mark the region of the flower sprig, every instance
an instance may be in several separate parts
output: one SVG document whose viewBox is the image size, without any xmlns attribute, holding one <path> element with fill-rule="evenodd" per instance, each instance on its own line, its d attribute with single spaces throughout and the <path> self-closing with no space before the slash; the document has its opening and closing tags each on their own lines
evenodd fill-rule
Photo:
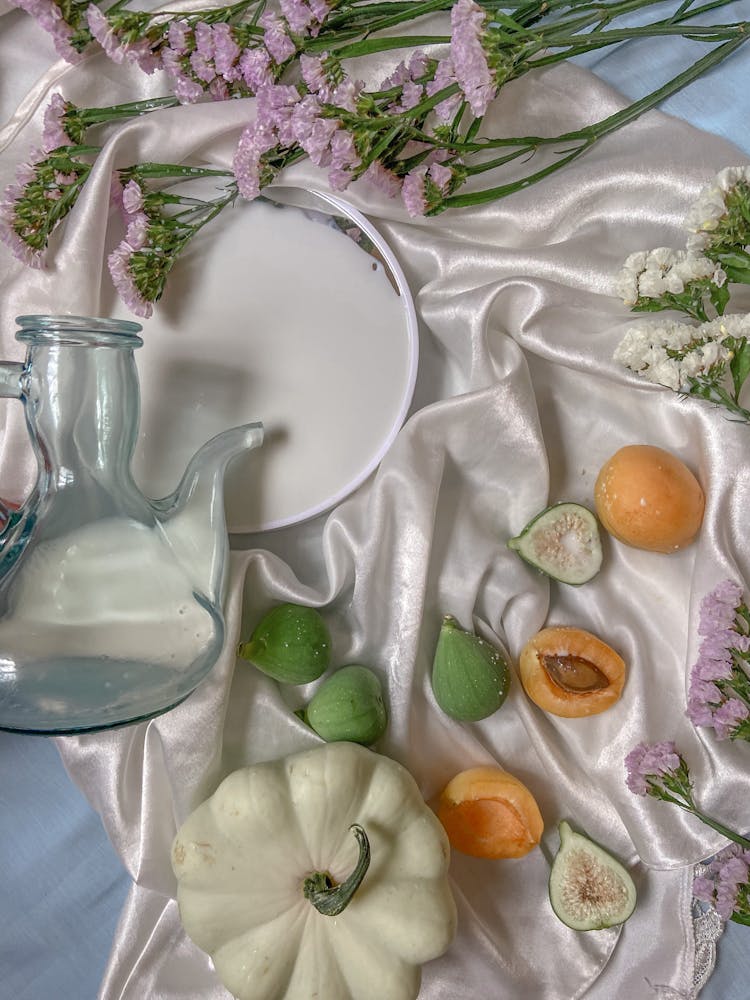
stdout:
<svg viewBox="0 0 750 1000">
<path fill-rule="evenodd" d="M 731 920 L 741 924 L 750 925 L 750 850 L 744 849 L 739 844 L 731 844 L 712 858 L 693 879 L 693 897 L 712 906 L 724 921 Z"/>
<path fill-rule="evenodd" d="M 750 370 L 750 314 L 728 314 L 732 284 L 750 284 L 750 167 L 730 167 L 721 171 L 688 212 L 685 225 L 688 234 L 684 251 L 663 247 L 631 254 L 626 261 L 618 283 L 623 302 L 637 312 L 658 312 L 667 310 L 685 314 L 691 322 L 666 319 L 657 323 L 646 322 L 630 327 L 614 352 L 614 359 L 647 381 L 664 386 L 682 394 L 705 400 L 723 408 L 740 421 L 750 423 L 750 410 L 741 405 L 740 396 Z"/>
<path fill-rule="evenodd" d="M 258 113 L 241 134 L 234 160 L 235 182 L 241 197 L 254 198 L 290 164 L 304 157 L 327 171 L 330 185 L 338 191 L 361 179 L 402 200 L 410 216 L 417 217 L 496 200 L 543 180 L 591 149 L 599 140 L 632 121 L 731 56 L 750 37 L 750 22 L 700 25 L 695 16 L 710 8 L 684 0 L 666 17 L 661 0 L 609 0 L 593 6 L 588 0 L 379 0 L 282 0 L 272 9 L 265 0 L 246 0 L 189 12 L 130 10 L 126 0 L 109 5 L 83 0 L 13 0 L 52 32 L 60 52 L 72 59 L 89 46 L 99 46 L 114 62 L 131 62 L 147 73 L 161 72 L 179 104 L 256 96 Z M 711 46 L 705 55 L 654 92 L 602 120 L 558 136 L 493 136 L 483 134 L 486 110 L 506 84 L 528 72 L 632 38 L 669 36 L 684 36 Z M 410 52 L 389 77 L 370 90 L 348 73 L 346 61 L 399 48 Z M 703 288 L 690 290 L 695 312 L 707 296 L 719 312 L 725 293 L 705 275 Z M 449 34 L 420 34 L 420 20 L 440 12 L 449 14 Z M 654 7 L 653 20 L 637 25 L 622 23 L 625 14 Z M 716 269 L 735 280 L 740 264 L 729 258 Z M 182 241 L 164 247 L 166 275 Z M 221 197 L 205 212 L 213 219 L 233 199 Z M 164 285 L 143 279 L 140 294 L 153 295 Z M 65 108 L 67 136 L 76 128 L 75 112 Z M 514 177 L 498 184 L 497 172 L 514 165 Z M 731 0 L 712 0 L 710 10 L 724 7 Z M 100 122 L 111 121 L 107 109 L 100 109 Z M 543 149 L 549 154 L 540 166 L 535 158 Z M 493 178 L 489 187 L 480 187 L 484 176 Z M 410 33 L 398 34 L 400 25 L 410 25 Z M 93 121 L 79 124 L 81 134 Z"/>
<path fill-rule="evenodd" d="M 691 673 L 687 713 L 694 725 L 712 727 L 718 739 L 750 740 L 750 611 L 743 599 L 741 586 L 727 579 L 705 596 L 701 604 L 698 631 L 702 638 L 698 657 Z"/>
<path fill-rule="evenodd" d="M 635 795 L 649 796 L 678 806 L 732 842 L 729 847 L 722 850 L 709 865 L 707 875 L 694 879 L 694 896 L 715 906 L 722 919 L 748 923 L 748 862 L 750 858 L 750 840 L 700 810 L 695 802 L 692 781 L 688 765 L 672 741 L 663 741 L 651 744 L 642 743 L 633 748 L 625 759 L 627 785 Z"/>
<path fill-rule="evenodd" d="M 91 128 L 116 122 L 177 104 L 176 98 L 170 97 L 133 102 L 107 108 L 80 108 L 56 92 L 52 95 L 45 111 L 41 149 L 32 152 L 27 162 L 17 169 L 15 182 L 7 187 L 0 203 L 0 240 L 10 248 L 16 257 L 31 267 L 42 267 L 51 236 L 74 207 L 102 146 L 89 143 L 86 138 Z"/>
<path fill-rule="evenodd" d="M 750 740 L 750 613 L 739 584 L 725 579 L 702 599 L 697 632 L 702 638 L 697 660 L 692 669 L 686 714 L 696 727 L 712 727 L 717 739 Z M 701 868 L 694 881 L 693 891 L 695 898 L 715 907 L 721 919 L 750 924 L 750 840 L 702 811 L 696 803 L 691 775 L 687 763 L 672 741 L 640 743 L 625 757 L 626 784 L 633 793 L 677 805 L 732 842 Z"/>
<path fill-rule="evenodd" d="M 31 267 L 40 268 L 43 264 L 43 256 L 53 232 L 71 211 L 91 170 L 92 163 L 100 151 L 100 146 L 64 145 L 45 155 L 41 149 L 31 155 L 29 162 L 18 167 L 15 183 L 8 186 L 0 203 L 0 240 L 10 248 L 16 257 Z"/>
<path fill-rule="evenodd" d="M 125 237 L 109 256 L 108 265 L 113 281 L 123 301 L 138 316 L 147 318 L 152 314 L 153 304 L 162 296 L 168 275 L 180 255 L 194 236 L 238 196 L 237 183 L 229 171 L 169 164 L 148 163 L 118 171 L 116 189 L 126 228 Z M 221 182 L 219 192 L 210 199 L 175 193 L 175 187 L 187 182 L 208 180 Z"/>
</svg>

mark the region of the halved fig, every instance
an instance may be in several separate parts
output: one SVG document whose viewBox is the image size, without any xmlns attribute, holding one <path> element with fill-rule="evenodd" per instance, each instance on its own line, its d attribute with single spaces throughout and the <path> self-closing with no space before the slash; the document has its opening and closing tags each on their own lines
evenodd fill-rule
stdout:
<svg viewBox="0 0 750 1000">
<path fill-rule="evenodd" d="M 573 585 L 580 585 L 592 579 L 599 571 L 602 561 L 602 550 L 598 525 L 595 515 L 584 506 L 571 502 L 561 502 L 548 507 L 532 519 L 519 535 L 507 541 L 508 547 L 515 551 L 527 562 L 545 574 L 561 582 Z"/>
</svg>

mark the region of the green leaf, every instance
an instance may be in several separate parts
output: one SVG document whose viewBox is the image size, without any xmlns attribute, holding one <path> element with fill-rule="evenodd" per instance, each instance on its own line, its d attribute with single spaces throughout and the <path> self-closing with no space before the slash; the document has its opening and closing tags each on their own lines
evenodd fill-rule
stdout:
<svg viewBox="0 0 750 1000">
<path fill-rule="evenodd" d="M 736 343 L 734 355 L 730 363 L 730 370 L 733 382 L 735 398 L 738 400 L 742 387 L 750 372 L 750 345 L 746 337 L 742 337 Z"/>
<path fill-rule="evenodd" d="M 710 282 L 709 289 L 709 293 L 711 301 L 719 315 L 723 315 L 730 298 L 730 294 L 727 282 L 720 287 Z"/>
</svg>

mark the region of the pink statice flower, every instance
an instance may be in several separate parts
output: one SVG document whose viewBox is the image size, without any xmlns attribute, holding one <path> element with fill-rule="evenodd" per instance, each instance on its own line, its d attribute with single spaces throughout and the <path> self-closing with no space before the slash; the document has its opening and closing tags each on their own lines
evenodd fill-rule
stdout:
<svg viewBox="0 0 750 1000">
<path fill-rule="evenodd" d="M 713 727 L 718 739 L 750 738 L 750 678 L 747 667 L 750 650 L 749 624 L 740 586 L 732 580 L 726 580 L 705 596 L 700 607 L 698 633 L 702 638 L 697 660 L 691 671 L 688 699 L 687 714 L 694 725 Z"/>
<path fill-rule="evenodd" d="M 724 922 L 736 915 L 744 919 L 750 916 L 750 907 L 748 903 L 748 893 L 750 889 L 750 851 L 737 844 L 730 844 L 707 863 L 703 874 L 696 876 L 693 882 L 693 894 L 695 898 L 713 906 Z"/>
<path fill-rule="evenodd" d="M 263 157 L 277 145 L 277 136 L 274 127 L 261 123 L 257 119 L 246 127 L 241 135 L 233 159 L 232 167 L 240 195 L 249 200 L 257 198 L 264 183 Z"/>
<path fill-rule="evenodd" d="M 308 29 L 314 20 L 314 16 L 308 4 L 303 0 L 280 0 L 280 6 L 281 12 L 292 33 L 299 35 L 306 34 Z"/>
<path fill-rule="evenodd" d="M 142 37 L 132 41 L 124 41 L 107 16 L 95 3 L 90 3 L 86 10 L 86 16 L 90 32 L 94 38 L 102 47 L 109 58 L 117 64 L 128 62 L 136 64 L 144 73 L 151 74 L 162 66 L 161 58 L 153 52 L 151 42 L 148 37 Z"/>
<path fill-rule="evenodd" d="M 407 173 L 404 178 L 401 190 L 402 198 L 408 214 L 413 218 L 425 215 L 427 208 L 427 201 L 425 188 L 426 182 L 427 169 L 426 165 L 420 165 Z"/>
<path fill-rule="evenodd" d="M 428 96 L 433 96 L 457 82 L 452 60 L 449 56 L 439 61 L 434 73 L 433 79 L 427 83 L 425 89 Z M 452 121 L 463 99 L 462 92 L 457 92 L 437 104 L 434 109 L 435 115 L 440 123 L 446 123 Z"/>
<path fill-rule="evenodd" d="M 19 234 L 17 230 L 17 204 L 23 196 L 23 188 L 16 184 L 11 184 L 5 190 L 0 202 L 0 242 L 4 243 L 10 250 L 15 258 L 29 267 L 37 269 L 43 267 L 43 254 L 41 250 L 30 246 Z"/>
<path fill-rule="evenodd" d="M 107 56 L 116 63 L 122 63 L 124 59 L 124 48 L 104 12 L 94 2 L 87 7 L 86 16 L 89 28 L 93 37 L 102 47 Z"/>
<path fill-rule="evenodd" d="M 256 93 L 263 87 L 273 83 L 272 59 L 265 47 L 260 46 L 256 48 L 246 48 L 239 57 L 239 69 L 243 79 L 248 88 L 252 93 Z"/>
<path fill-rule="evenodd" d="M 122 202 L 124 213 L 128 216 L 137 214 L 143 209 L 144 201 L 144 196 L 143 191 L 139 183 L 135 179 L 130 179 L 122 190 Z"/>
<path fill-rule="evenodd" d="M 423 163 L 409 172 L 405 177 L 402 189 L 402 196 L 408 213 L 413 217 L 428 214 L 439 209 L 445 196 L 449 193 L 454 175 L 453 168 L 443 162 L 451 155 L 444 149 L 435 149 L 427 157 Z"/>
<path fill-rule="evenodd" d="M 193 32 L 188 22 L 181 19 L 176 19 L 171 21 L 168 27 L 167 32 L 168 45 L 173 52 L 181 56 L 187 55 L 193 44 Z"/>
<path fill-rule="evenodd" d="M 337 107 L 352 113 L 357 113 L 357 102 L 361 93 L 364 88 L 364 83 L 354 79 L 347 75 L 336 86 L 331 96 L 329 103 L 333 104 Z"/>
<path fill-rule="evenodd" d="M 277 65 L 281 65 L 296 54 L 296 46 L 289 34 L 285 22 L 277 15 L 267 10 L 260 17 L 258 23 L 264 30 L 264 45 Z"/>
<path fill-rule="evenodd" d="M 216 70 L 212 59 L 206 57 L 200 50 L 197 49 L 191 53 L 189 58 L 192 71 L 199 80 L 207 84 L 211 83 L 216 77 Z"/>
<path fill-rule="evenodd" d="M 411 80 L 407 80 L 402 87 L 401 99 L 398 106 L 400 110 L 405 111 L 410 110 L 417 106 L 424 99 L 424 86 Z"/>
<path fill-rule="evenodd" d="M 631 750 L 625 759 L 626 773 L 626 782 L 631 792 L 642 796 L 651 795 L 658 798 L 663 798 L 665 792 L 673 791 L 675 785 L 689 787 L 687 766 L 677 750 L 673 741 L 664 741 L 651 744 L 641 743 Z"/>
<path fill-rule="evenodd" d="M 309 5 L 315 19 L 321 25 L 324 23 L 331 9 L 331 4 L 326 0 L 308 0 Z"/>
<path fill-rule="evenodd" d="M 46 154 L 41 150 L 32 151 L 28 162 L 17 168 L 15 183 L 6 188 L 0 204 L 0 238 L 19 260 L 32 267 L 41 267 L 50 237 L 74 205 L 90 169 L 90 165 L 70 155 L 68 147 L 60 147 Z"/>
<path fill-rule="evenodd" d="M 450 53 L 455 75 L 461 89 L 474 115 L 480 117 L 485 114 L 489 104 L 495 95 L 496 87 L 494 77 L 489 67 L 483 44 L 487 14 L 474 0 L 457 0 L 451 10 L 451 33 Z"/>
<path fill-rule="evenodd" d="M 61 146 L 74 144 L 66 130 L 65 117 L 66 112 L 73 108 L 72 104 L 64 99 L 58 91 L 52 94 L 44 113 L 43 124 L 42 148 L 45 152 L 49 152 Z"/>
<path fill-rule="evenodd" d="M 204 93 L 204 87 L 202 85 L 185 74 L 177 75 L 173 80 L 173 86 L 174 94 L 182 104 L 193 104 L 200 100 Z"/>
<path fill-rule="evenodd" d="M 354 171 L 362 162 L 357 150 L 353 134 L 344 128 L 340 128 L 332 134 L 330 146 L 331 152 L 331 161 L 328 176 L 332 187 L 336 190 L 344 190 L 355 177 Z"/>
<path fill-rule="evenodd" d="M 142 318 L 149 318 L 153 312 L 153 304 L 144 297 L 137 285 L 133 269 L 134 258 L 140 249 L 132 246 L 125 238 L 108 257 L 108 267 L 113 282 L 118 293 L 125 304 L 134 314 Z"/>
<path fill-rule="evenodd" d="M 329 87 L 329 81 L 325 66 L 325 61 L 327 54 L 323 53 L 319 56 L 311 56 L 301 52 L 299 59 L 300 70 L 303 80 L 311 93 L 318 95 Z"/>
<path fill-rule="evenodd" d="M 223 22 L 212 26 L 215 72 L 230 84 L 242 78 L 239 66 L 239 60 L 242 50 L 233 36 L 231 27 Z"/>
<path fill-rule="evenodd" d="M 134 251 L 142 249 L 147 244 L 150 220 L 146 213 L 138 210 L 130 220 L 127 227 L 126 236 L 126 242 Z"/>
<path fill-rule="evenodd" d="M 51 36 L 56 52 L 69 63 L 77 63 L 83 54 L 73 46 L 72 41 L 75 33 L 73 25 L 66 19 L 59 5 L 52 0 L 12 0 L 13 4 L 33 17 Z"/>
<path fill-rule="evenodd" d="M 400 193 L 402 186 L 402 179 L 395 173 L 386 167 L 377 159 L 369 165 L 363 176 L 366 180 L 389 197 L 395 197 Z"/>
</svg>

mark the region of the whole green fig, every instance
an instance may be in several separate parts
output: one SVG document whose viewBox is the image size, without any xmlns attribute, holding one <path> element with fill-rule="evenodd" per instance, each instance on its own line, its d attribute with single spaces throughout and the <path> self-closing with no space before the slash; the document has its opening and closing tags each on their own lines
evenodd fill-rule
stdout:
<svg viewBox="0 0 750 1000">
<path fill-rule="evenodd" d="M 501 707 L 507 696 L 510 683 L 510 674 L 506 660 L 500 650 L 481 638 L 460 628 L 455 619 L 448 614 L 443 620 L 435 652 L 432 674 L 432 685 L 437 703 L 448 716 L 459 721 L 478 721 L 491 715 Z"/>
<path fill-rule="evenodd" d="M 248 661 L 264 673 L 280 682 L 292 684 L 306 684 L 319 678 L 329 666 L 331 654 L 331 641 L 328 629 L 321 615 L 316 609 L 285 602 L 270 610 L 259 622 L 248 641 L 239 645 L 237 652 L 240 657 Z"/>
<path fill-rule="evenodd" d="M 380 682 L 376 674 L 368 668 L 360 665 L 348 665 L 337 670 L 321 684 L 301 716 L 326 742 L 347 741 L 370 745 L 382 736 L 387 726 L 387 715 Z"/>
</svg>

